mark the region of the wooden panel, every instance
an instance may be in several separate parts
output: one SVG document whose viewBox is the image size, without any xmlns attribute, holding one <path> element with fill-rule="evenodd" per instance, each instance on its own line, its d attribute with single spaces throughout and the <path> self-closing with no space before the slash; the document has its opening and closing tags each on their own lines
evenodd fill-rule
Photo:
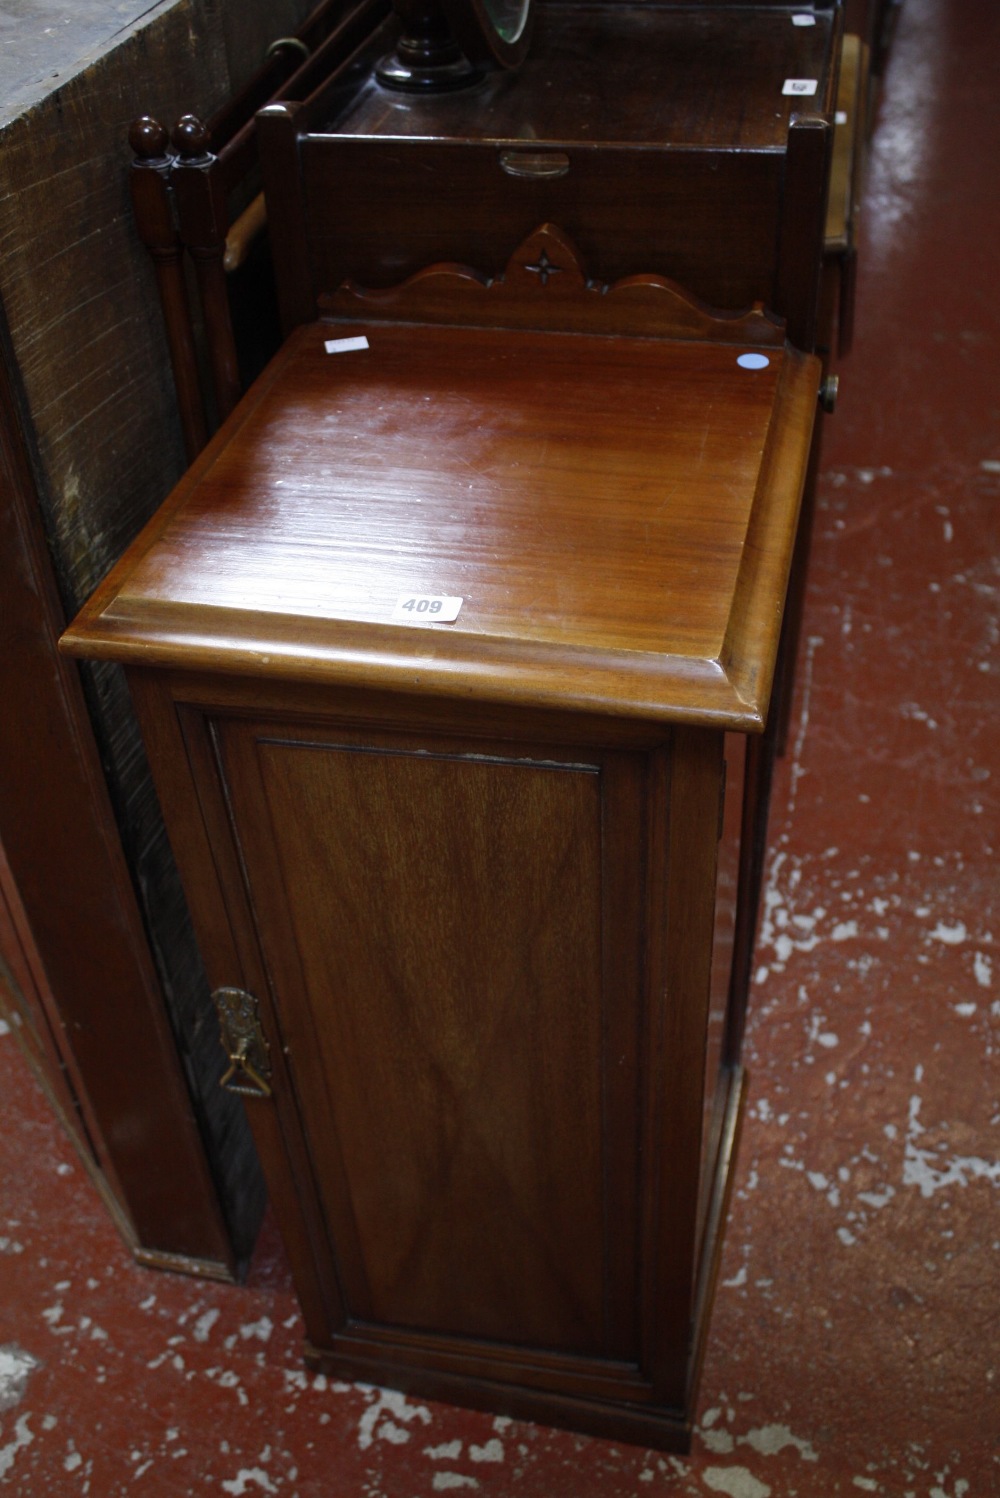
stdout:
<svg viewBox="0 0 1000 1498">
<path fill-rule="evenodd" d="M 461 261 L 493 275 L 501 273 L 512 249 L 543 220 L 555 221 L 573 238 L 593 275 L 609 280 L 639 272 L 657 272 L 677 280 L 713 306 L 742 309 L 758 299 L 772 305 L 782 156 L 778 153 L 658 152 L 573 145 L 564 151 L 570 167 L 565 177 L 538 181 L 508 175 L 501 166 L 502 148 L 485 143 L 333 138 L 305 137 L 301 154 L 314 299 L 351 276 L 371 285 L 390 285 L 437 260 Z M 391 231 L 387 227 L 387 203 L 391 203 Z"/>
<path fill-rule="evenodd" d="M 545 222 L 528 235 L 509 258 L 500 277 L 453 262 L 438 262 L 392 288 L 371 289 L 351 280 L 320 301 L 324 314 L 342 318 L 473 327 L 536 330 L 542 318 L 547 331 L 690 341 L 720 342 L 749 348 L 781 350 L 785 342 L 783 321 L 765 310 L 761 302 L 736 311 L 719 311 L 694 297 L 675 281 L 651 273 L 631 275 L 611 284 L 589 274 L 571 239 L 557 226 Z"/>
<path fill-rule="evenodd" d="M 789 135 L 783 186 L 785 209 L 781 219 L 775 305 L 787 319 L 789 341 L 797 347 L 810 350 L 815 347 L 819 292 L 833 130 L 828 118 L 818 114 L 801 114 L 793 122 Z"/>
<path fill-rule="evenodd" d="M 637 1098 L 608 1089 L 608 1054 L 632 1059 L 625 1075 L 634 1078 L 637 938 L 636 901 L 617 935 L 615 963 L 601 950 L 603 907 L 614 871 L 606 868 L 601 836 L 606 817 L 620 841 L 618 771 L 612 768 L 610 797 L 598 762 L 578 764 L 331 741 L 311 743 L 225 725 L 222 732 L 231 798 L 278 1002 L 281 1025 L 332 1230 L 349 1314 L 367 1321 L 605 1356 L 635 1350 L 635 1200 L 621 1182 L 636 1148 Z M 607 1218 L 609 1193 L 626 1212 Z M 265 800 L 270 814 L 266 832 L 258 808 Z"/>
<path fill-rule="evenodd" d="M 692 1369 L 691 1357 L 695 1320 L 697 1219 L 703 1132 L 703 1094 L 710 999 L 715 890 L 717 881 L 717 832 L 724 735 L 686 727 L 674 733 L 664 816 L 653 819 L 651 862 L 659 882 L 651 888 L 648 920 L 651 997 L 647 1049 L 651 1098 L 648 1115 L 649 1153 L 659 1166 L 660 1198 L 650 1216 L 647 1255 L 648 1363 L 658 1403 L 679 1408 L 687 1405 Z"/>
</svg>

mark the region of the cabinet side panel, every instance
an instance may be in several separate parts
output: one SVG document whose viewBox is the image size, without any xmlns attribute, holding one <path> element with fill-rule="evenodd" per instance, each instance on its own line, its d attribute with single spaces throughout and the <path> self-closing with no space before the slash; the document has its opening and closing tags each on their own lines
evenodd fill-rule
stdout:
<svg viewBox="0 0 1000 1498">
<path fill-rule="evenodd" d="M 667 821 L 666 885 L 653 909 L 653 921 L 662 921 L 659 963 L 653 964 L 654 983 L 662 985 L 662 1013 L 653 1004 L 651 1054 L 661 1056 L 661 1074 L 651 1076 L 655 1149 L 661 1150 L 660 1187 L 651 1252 L 653 1274 L 650 1363 L 658 1401 L 681 1408 L 688 1407 L 693 1348 L 698 1337 L 695 1316 L 697 1224 L 705 1107 L 704 1096 L 717 874 L 717 840 L 723 757 L 723 735 L 712 731 L 679 727 L 674 734 Z"/>
<path fill-rule="evenodd" d="M 732 1003 L 734 945 L 740 864 L 741 826 L 745 779 L 746 739 L 742 734 L 727 734 L 724 741 L 725 773 L 724 795 L 720 805 L 719 844 L 709 1012 L 707 1024 L 702 1143 L 702 1169 L 698 1221 L 700 1251 L 714 1182 L 720 1142 L 722 1138 L 733 1065 L 725 1050 L 727 1019 Z"/>
</svg>

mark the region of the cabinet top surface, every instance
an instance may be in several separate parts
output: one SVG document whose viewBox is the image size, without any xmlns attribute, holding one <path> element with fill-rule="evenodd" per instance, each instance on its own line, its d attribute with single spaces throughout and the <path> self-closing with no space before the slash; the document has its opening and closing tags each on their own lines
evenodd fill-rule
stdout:
<svg viewBox="0 0 1000 1498">
<path fill-rule="evenodd" d="M 558 144 L 784 150 L 793 112 L 823 109 L 831 64 L 835 11 L 773 6 L 696 7 L 558 4 L 540 5 L 535 35 L 527 59 L 516 72 L 493 72 L 477 86 L 451 94 L 420 98 L 386 89 L 373 80 L 345 87 L 342 106 L 335 109 L 321 132 L 358 140 L 397 138 L 428 140 Z M 812 93 L 784 93 L 788 79 L 816 85 Z"/>
<path fill-rule="evenodd" d="M 763 719 L 815 403 L 815 362 L 779 346 L 768 349 L 766 368 L 741 368 L 737 344 L 376 323 L 367 326 L 314 324 L 297 332 L 75 622 L 64 643 L 75 653 L 149 664 L 370 686 L 756 728 Z M 411 593 L 463 599 L 453 623 L 394 623 L 400 598 Z M 366 334 L 368 349 L 327 354 L 325 339 Z"/>
</svg>

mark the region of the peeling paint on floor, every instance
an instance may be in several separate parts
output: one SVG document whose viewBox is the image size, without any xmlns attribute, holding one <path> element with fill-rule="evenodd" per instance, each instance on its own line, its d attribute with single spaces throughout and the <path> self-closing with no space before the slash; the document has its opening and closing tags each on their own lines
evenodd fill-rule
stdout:
<svg viewBox="0 0 1000 1498">
<path fill-rule="evenodd" d="M 14 1344 L 0 1347 L 0 1413 L 11 1409 L 22 1400 L 31 1372 L 39 1366 L 40 1361 Z"/>
</svg>

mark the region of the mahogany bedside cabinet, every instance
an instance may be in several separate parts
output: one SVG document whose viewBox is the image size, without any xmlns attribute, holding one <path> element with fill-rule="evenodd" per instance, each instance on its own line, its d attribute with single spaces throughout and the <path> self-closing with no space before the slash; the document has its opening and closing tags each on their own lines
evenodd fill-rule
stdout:
<svg viewBox="0 0 1000 1498">
<path fill-rule="evenodd" d="M 65 636 L 68 651 L 125 663 L 220 1013 L 225 1084 L 244 1094 L 305 1315 L 310 1363 L 341 1375 L 653 1446 L 686 1450 L 740 1113 L 742 985 L 730 982 L 734 923 L 739 919 L 745 747 L 765 719 L 819 384 L 819 362 L 786 344 L 782 325 L 761 311 L 719 317 L 654 275 L 606 285 L 589 280 L 565 236 L 545 225 L 516 250 L 502 278 L 440 264 L 382 292 L 346 287 L 329 300 L 333 320 L 300 326 Z"/>
</svg>

